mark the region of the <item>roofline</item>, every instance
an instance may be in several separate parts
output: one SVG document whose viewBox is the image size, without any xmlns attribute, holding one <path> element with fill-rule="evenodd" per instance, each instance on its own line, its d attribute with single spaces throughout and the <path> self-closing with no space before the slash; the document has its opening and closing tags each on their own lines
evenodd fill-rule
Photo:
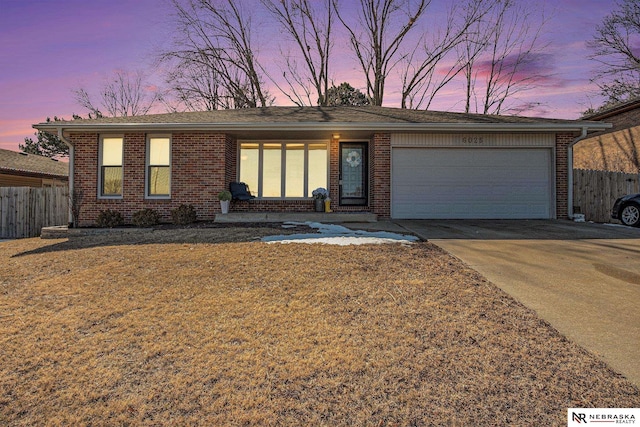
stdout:
<svg viewBox="0 0 640 427">
<path fill-rule="evenodd" d="M 284 123 L 280 122 L 260 123 L 148 123 L 141 122 L 133 123 L 69 123 L 65 125 L 59 123 L 42 123 L 33 125 L 34 129 L 46 131 L 107 131 L 154 130 L 162 131 L 177 130 L 188 130 L 229 132 L 248 131 L 329 131 L 333 132 L 346 131 L 379 131 L 396 133 L 401 132 L 454 131 L 476 131 L 480 132 L 503 131 L 534 132 L 547 131 L 574 131 L 579 132 L 585 129 L 592 132 L 605 130 L 611 128 L 613 124 L 593 122 L 578 121 L 569 123 L 404 123 L 328 122 L 308 122 Z"/>
<path fill-rule="evenodd" d="M 19 169 L 3 167 L 0 167 L 0 173 L 18 175 L 23 176 L 38 177 L 56 179 L 68 179 L 68 175 L 61 175 L 53 173 L 47 173 L 30 170 Z"/>
<path fill-rule="evenodd" d="M 640 105 L 640 98 L 635 98 L 635 99 L 613 106 L 603 111 L 597 112 L 583 117 L 588 120 L 599 120 L 603 119 L 619 114 L 638 108 Z"/>
</svg>

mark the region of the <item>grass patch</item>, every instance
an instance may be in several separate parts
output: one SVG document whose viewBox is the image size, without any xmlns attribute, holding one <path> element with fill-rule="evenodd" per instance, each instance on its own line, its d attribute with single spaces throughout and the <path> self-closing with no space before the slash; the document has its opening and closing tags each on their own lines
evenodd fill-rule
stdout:
<svg viewBox="0 0 640 427">
<path fill-rule="evenodd" d="M 160 243 L 148 241 L 100 242 L 99 237 L 56 241 L 30 239 L 0 243 L 0 425 L 435 425 L 565 425 L 568 407 L 639 407 L 640 390 L 461 263 L 429 243 L 350 246 L 244 243 L 208 243 L 200 231 L 194 244 L 179 229 L 152 232 Z M 219 242 L 233 230 L 209 230 L 210 241 Z M 245 233 L 248 238 L 275 230 L 253 228 Z"/>
</svg>

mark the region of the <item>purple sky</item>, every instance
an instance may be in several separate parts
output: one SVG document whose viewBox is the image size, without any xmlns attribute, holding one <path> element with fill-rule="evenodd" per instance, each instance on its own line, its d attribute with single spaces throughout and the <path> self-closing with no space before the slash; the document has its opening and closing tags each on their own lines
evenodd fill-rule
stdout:
<svg viewBox="0 0 640 427">
<path fill-rule="evenodd" d="M 170 31 L 168 23 L 170 9 L 164 0 L 0 0 L 0 148 L 16 150 L 25 137 L 33 136 L 32 124 L 54 116 L 70 119 L 73 113 L 87 115 L 73 100 L 72 89 L 82 86 L 94 91 L 105 78 L 117 69 L 134 70 L 148 70 L 160 45 L 167 43 Z M 522 101 L 534 101 L 543 103 L 536 115 L 547 117 L 575 119 L 589 106 L 598 106 L 602 101 L 589 81 L 595 65 L 586 59 L 589 52 L 584 43 L 592 37 L 594 27 L 616 6 L 610 0 L 560 0 L 547 3 L 547 10 L 554 14 L 545 31 L 545 38 L 551 44 L 534 66 L 545 69 L 550 76 L 542 87 L 520 97 Z M 458 111 L 462 108 L 458 86 L 449 86 L 430 109 Z M 350 70 L 337 70 L 333 78 L 337 82 L 347 81 L 357 87 L 359 83 Z M 397 94 L 389 87 L 385 95 L 385 106 L 398 107 Z M 254 31 L 274 30 L 266 21 Z M 268 46 L 262 46 L 260 51 L 277 54 Z M 286 101 L 279 97 L 278 105 L 287 105 Z M 356 0 L 341 0 L 344 4 Z"/>
</svg>

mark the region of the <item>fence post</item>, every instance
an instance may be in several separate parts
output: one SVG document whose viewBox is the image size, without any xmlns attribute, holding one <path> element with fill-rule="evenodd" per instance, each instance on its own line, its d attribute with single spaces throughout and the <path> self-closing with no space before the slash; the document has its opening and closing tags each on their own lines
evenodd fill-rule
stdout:
<svg viewBox="0 0 640 427">
<path fill-rule="evenodd" d="M 43 188 L 21 187 L 0 187 L 0 238 L 12 238 L 35 237 L 40 235 L 42 226 L 67 225 L 68 206 L 67 187 L 56 186 Z"/>
</svg>

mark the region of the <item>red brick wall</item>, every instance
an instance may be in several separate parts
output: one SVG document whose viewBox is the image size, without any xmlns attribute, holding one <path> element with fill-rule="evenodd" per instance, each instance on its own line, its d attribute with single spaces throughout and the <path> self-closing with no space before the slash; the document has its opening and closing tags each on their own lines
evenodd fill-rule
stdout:
<svg viewBox="0 0 640 427">
<path fill-rule="evenodd" d="M 236 140 L 231 137 L 227 135 L 226 139 L 225 160 L 225 188 L 229 190 L 229 183 L 237 181 L 238 149 L 238 145 Z"/>
<path fill-rule="evenodd" d="M 101 210 L 110 209 L 122 212 L 126 222 L 130 222 L 132 214 L 144 208 L 153 208 L 159 212 L 163 221 L 171 221 L 170 212 L 181 204 L 194 204 L 200 220 L 212 220 L 219 209 L 217 194 L 228 187 L 228 183 L 237 179 L 238 148 L 237 141 L 225 134 L 183 132 L 172 134 L 172 154 L 171 199 L 163 200 L 145 199 L 145 163 L 146 135 L 142 133 L 128 133 L 124 135 L 124 183 L 122 199 L 98 199 L 97 190 L 99 134 L 93 133 L 72 133 L 69 138 L 75 146 L 74 184 L 76 189 L 84 191 L 84 198 L 80 218 L 80 226 L 92 226 Z M 339 206 L 339 140 L 331 140 L 329 147 L 330 158 L 329 191 L 333 200 L 332 209 L 338 212 L 371 211 L 383 220 L 391 216 L 391 161 L 390 134 L 375 134 L 369 145 L 369 206 Z M 556 218 L 568 218 L 568 177 L 567 148 L 576 136 L 571 133 L 557 133 L 556 138 Z M 260 212 L 313 212 L 313 201 L 309 200 L 253 200 L 249 202 L 232 202 L 231 211 Z"/>
<path fill-rule="evenodd" d="M 162 221 L 171 221 L 171 211 L 182 204 L 194 204 L 199 219 L 210 221 L 219 210 L 217 195 L 223 188 L 228 188 L 227 173 L 228 142 L 232 143 L 224 134 L 202 133 L 173 133 L 172 141 L 171 199 L 145 199 L 145 189 L 146 137 L 144 133 L 124 133 L 124 178 L 122 199 L 98 199 L 97 183 L 99 135 L 94 133 L 72 133 L 69 138 L 75 146 L 74 182 L 75 188 L 83 191 L 84 195 L 80 217 L 80 226 L 93 226 L 100 211 L 110 209 L 120 212 L 125 217 L 125 222 L 130 223 L 133 213 L 144 208 L 152 208 L 159 212 Z"/>
<path fill-rule="evenodd" d="M 314 211 L 314 205 L 313 200 L 261 200 L 256 199 L 249 201 L 242 201 L 232 200 L 230 207 L 230 212 L 310 212 Z"/>
<path fill-rule="evenodd" d="M 201 133 L 174 133 L 172 137 L 172 192 L 170 204 L 172 210 L 181 204 L 194 204 L 199 219 L 206 220 L 213 219 L 215 213 L 220 211 L 217 194 L 229 185 L 226 181 L 226 150 L 227 136 L 223 134 Z"/>
<path fill-rule="evenodd" d="M 228 135 L 209 133 L 190 133 L 182 132 L 172 134 L 171 199 L 145 199 L 146 134 L 141 132 L 124 134 L 124 182 L 122 199 L 101 199 L 97 197 L 99 135 L 95 133 L 74 133 L 69 136 L 75 147 L 75 163 L 74 186 L 85 193 L 79 222 L 81 226 L 93 226 L 101 210 L 111 209 L 120 212 L 129 224 L 134 212 L 149 207 L 158 211 L 162 221 L 171 221 L 171 211 L 181 204 L 193 204 L 200 220 L 212 220 L 220 210 L 217 196 L 220 191 L 227 189 L 229 182 L 237 180 L 238 148 L 237 141 Z M 305 200 L 253 200 L 249 202 L 232 201 L 231 210 L 243 212 L 307 212 L 315 210 L 311 199 Z M 339 150 L 339 140 L 332 140 L 329 146 L 330 159 L 329 190 L 333 200 L 332 209 L 339 212 L 370 211 L 368 206 L 338 206 Z M 370 173 L 370 190 L 374 188 L 376 178 Z M 374 150 L 369 149 L 369 157 L 373 162 Z"/>
<path fill-rule="evenodd" d="M 73 180 L 74 190 L 81 193 L 83 195 L 79 220 L 81 226 L 88 226 L 93 224 L 100 209 L 96 206 L 97 190 L 98 155 L 99 139 L 98 134 L 92 133 L 75 133 L 70 135 L 69 140 L 73 142 L 74 146 L 74 171 Z"/>
<path fill-rule="evenodd" d="M 391 215 L 391 200 L 390 196 L 391 190 L 391 134 L 374 134 L 373 143 L 371 167 L 372 184 L 370 188 L 371 195 L 372 211 L 382 219 L 388 219 Z"/>
<path fill-rule="evenodd" d="M 569 214 L 568 211 L 568 160 L 567 156 L 568 152 L 568 148 L 571 143 L 575 139 L 576 135 L 572 133 L 556 133 L 556 151 L 555 155 L 556 161 L 556 218 L 561 219 L 567 219 Z"/>
</svg>

